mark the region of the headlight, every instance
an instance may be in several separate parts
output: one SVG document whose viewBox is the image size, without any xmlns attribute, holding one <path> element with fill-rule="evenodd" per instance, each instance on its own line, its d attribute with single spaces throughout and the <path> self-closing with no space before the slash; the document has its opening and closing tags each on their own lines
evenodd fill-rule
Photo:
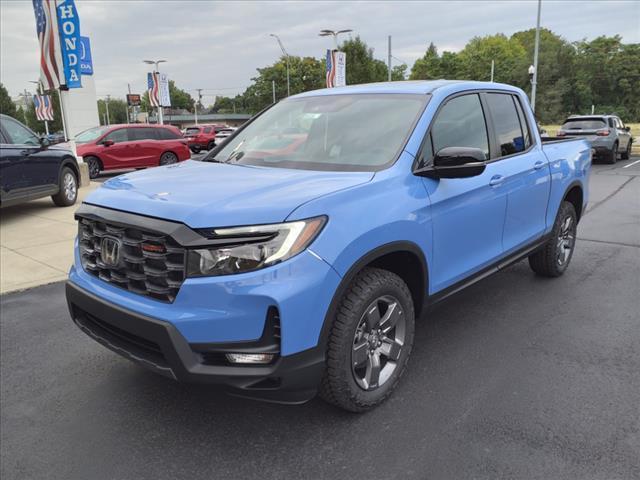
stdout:
<svg viewBox="0 0 640 480">
<path fill-rule="evenodd" d="M 227 237 L 230 243 L 214 247 L 188 250 L 187 267 L 187 277 L 227 275 L 246 272 L 270 266 L 285 260 L 303 251 L 316 237 L 326 222 L 326 217 L 318 217 L 306 220 L 267 225 L 219 229 L 214 229 L 212 233 L 216 240 L 224 241 Z M 243 237 L 248 239 L 243 242 Z"/>
</svg>

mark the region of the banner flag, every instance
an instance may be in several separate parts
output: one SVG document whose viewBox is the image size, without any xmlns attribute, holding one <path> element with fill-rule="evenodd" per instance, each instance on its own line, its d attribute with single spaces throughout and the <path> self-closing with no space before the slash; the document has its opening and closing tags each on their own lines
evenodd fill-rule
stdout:
<svg viewBox="0 0 640 480">
<path fill-rule="evenodd" d="M 60 44 L 66 82 L 67 88 L 82 88 L 81 80 L 80 57 L 81 50 L 80 27 L 78 14 L 74 0 L 65 0 L 57 6 L 58 28 L 60 36 Z"/>
<path fill-rule="evenodd" d="M 33 98 L 34 105 L 36 116 L 39 121 L 53 121 L 53 109 L 50 95 L 34 95 Z"/>
<path fill-rule="evenodd" d="M 327 88 L 346 86 L 346 53 L 335 50 L 329 50 L 328 48 L 326 58 L 326 84 Z"/>
<path fill-rule="evenodd" d="M 90 45 L 90 41 L 89 37 L 81 36 L 80 39 L 80 70 L 82 75 L 93 75 L 93 68 L 91 50 Z"/>
<path fill-rule="evenodd" d="M 66 83 L 63 61 L 61 55 L 60 42 L 60 38 L 58 30 L 57 13 L 55 0 L 32 0 L 35 15 L 40 54 L 40 80 L 42 85 L 45 90 L 49 90 L 58 88 Z"/>
<path fill-rule="evenodd" d="M 171 103 L 169 89 L 169 80 L 167 74 L 159 73 L 159 96 L 160 104 L 164 107 L 171 107 Z"/>
</svg>

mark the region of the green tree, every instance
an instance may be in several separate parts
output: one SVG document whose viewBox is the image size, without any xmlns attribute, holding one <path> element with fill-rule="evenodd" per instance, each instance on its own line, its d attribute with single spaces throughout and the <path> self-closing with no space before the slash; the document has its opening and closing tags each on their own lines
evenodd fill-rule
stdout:
<svg viewBox="0 0 640 480">
<path fill-rule="evenodd" d="M 424 56 L 416 60 L 411 70 L 410 77 L 411 80 L 420 80 L 444 78 L 446 76 L 450 76 L 450 72 L 444 72 L 441 65 L 442 61 L 438 53 L 437 48 L 433 42 L 431 42 L 424 55 Z"/>
<path fill-rule="evenodd" d="M 483 81 L 489 81 L 491 77 L 491 62 L 495 61 L 494 81 L 506 83 L 517 84 L 517 80 L 521 77 L 521 70 L 527 62 L 525 49 L 517 40 L 508 38 L 502 34 L 481 37 L 473 37 L 458 55 L 460 71 L 458 72 L 458 78 L 463 79 Z"/>
<path fill-rule="evenodd" d="M 0 85 L 0 113 L 19 119 L 15 104 L 13 102 L 7 90 L 1 82 Z"/>
<path fill-rule="evenodd" d="M 129 123 L 128 107 L 126 101 L 118 99 L 110 99 L 109 104 L 109 124 L 120 124 Z M 104 126 L 106 115 L 106 100 L 100 99 L 98 101 L 98 112 L 100 124 Z"/>
<path fill-rule="evenodd" d="M 346 81 L 347 85 L 351 85 L 386 81 L 388 77 L 388 70 L 386 65 L 383 61 L 373 58 L 374 51 L 358 35 L 353 39 L 345 40 L 338 49 L 346 53 Z"/>
</svg>

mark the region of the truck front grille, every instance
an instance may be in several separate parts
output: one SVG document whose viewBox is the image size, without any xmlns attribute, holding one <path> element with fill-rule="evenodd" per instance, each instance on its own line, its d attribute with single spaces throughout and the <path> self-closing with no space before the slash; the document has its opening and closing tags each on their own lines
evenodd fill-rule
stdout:
<svg viewBox="0 0 640 480">
<path fill-rule="evenodd" d="M 79 246 L 83 269 L 102 280 L 140 295 L 144 295 L 166 302 L 173 302 L 185 277 L 185 249 L 167 235 L 142 230 L 133 226 L 115 225 L 81 217 L 79 223 Z M 103 244 L 111 250 L 111 255 L 102 253 Z M 115 242 L 117 253 L 113 252 Z"/>
</svg>

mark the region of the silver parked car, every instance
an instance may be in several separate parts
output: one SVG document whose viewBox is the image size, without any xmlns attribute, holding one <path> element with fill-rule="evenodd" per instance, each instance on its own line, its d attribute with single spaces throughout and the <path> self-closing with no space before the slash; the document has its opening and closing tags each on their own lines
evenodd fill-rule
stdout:
<svg viewBox="0 0 640 480">
<path fill-rule="evenodd" d="M 564 123 L 558 133 L 558 136 L 586 136 L 595 152 L 596 156 L 603 159 L 608 163 L 614 164 L 620 158 L 624 160 L 630 158 L 633 139 L 630 131 L 630 127 L 626 127 L 618 116 L 614 115 L 591 115 L 587 116 L 571 116 Z"/>
</svg>

